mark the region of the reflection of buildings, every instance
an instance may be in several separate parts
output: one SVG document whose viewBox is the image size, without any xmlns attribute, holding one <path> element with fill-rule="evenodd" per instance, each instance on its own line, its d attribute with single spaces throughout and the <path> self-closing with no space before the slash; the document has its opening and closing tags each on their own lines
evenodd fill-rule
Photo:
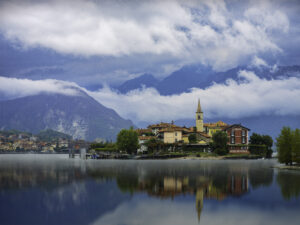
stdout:
<svg viewBox="0 0 300 225">
<path fill-rule="evenodd" d="M 228 184 L 227 182 L 228 188 L 228 193 L 229 193 L 236 196 L 239 195 L 241 195 L 248 191 L 248 178 L 244 175 L 231 175 L 228 179 Z"/>
<path fill-rule="evenodd" d="M 145 179 L 139 182 L 138 186 L 138 190 L 142 191 L 146 191 L 149 195 L 158 197 L 163 198 L 173 198 L 180 195 L 185 194 L 195 195 L 197 216 L 200 222 L 201 211 L 202 213 L 204 199 L 213 199 L 221 201 L 230 196 L 239 196 L 248 192 L 248 174 L 243 172 L 242 173 L 230 174 L 225 181 L 225 184 L 219 185 L 215 184 L 213 178 L 203 176 L 193 177 L 180 177 L 166 176 L 159 179 L 152 180 L 150 179 Z"/>
</svg>

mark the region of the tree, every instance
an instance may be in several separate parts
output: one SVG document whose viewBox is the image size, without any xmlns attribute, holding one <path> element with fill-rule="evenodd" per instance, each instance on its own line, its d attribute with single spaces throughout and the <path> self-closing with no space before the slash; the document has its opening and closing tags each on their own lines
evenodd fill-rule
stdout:
<svg viewBox="0 0 300 225">
<path fill-rule="evenodd" d="M 224 155 L 228 153 L 228 149 L 227 144 L 228 140 L 227 133 L 222 131 L 217 131 L 217 132 L 213 134 L 212 138 L 213 142 L 211 144 L 212 152 L 213 152 L 219 155 Z"/>
<path fill-rule="evenodd" d="M 189 143 L 197 143 L 197 139 L 196 134 L 190 134 L 188 137 Z"/>
<path fill-rule="evenodd" d="M 145 144 L 147 147 L 148 148 L 148 152 L 154 153 L 152 152 L 157 151 L 158 151 L 162 149 L 164 147 L 164 143 L 160 140 L 157 139 L 153 137 L 154 138 L 149 139 Z"/>
<path fill-rule="evenodd" d="M 137 150 L 139 146 L 138 139 L 138 134 L 135 130 L 134 131 L 132 126 L 129 130 L 123 129 L 120 131 L 117 137 L 117 145 L 118 149 L 122 151 L 126 151 L 129 154 L 135 153 Z"/>
<path fill-rule="evenodd" d="M 262 135 L 255 133 L 253 133 L 250 138 L 249 143 L 250 141 L 249 150 L 251 154 L 253 154 L 260 155 L 267 158 L 271 158 L 273 152 L 272 149 L 273 143 L 273 139 L 268 135 Z"/>
<path fill-rule="evenodd" d="M 292 144 L 292 161 L 298 163 L 300 163 L 300 131 L 299 129 L 295 129 L 297 130 L 293 131 Z"/>
<path fill-rule="evenodd" d="M 278 154 L 278 159 L 280 163 L 291 164 L 292 164 L 292 143 L 293 135 L 291 129 L 288 127 L 283 127 L 279 136 L 278 138 L 277 136 L 277 145 L 276 143 Z"/>
<path fill-rule="evenodd" d="M 266 153 L 266 158 L 271 158 L 272 156 L 273 151 L 272 148 L 273 144 L 273 140 L 271 136 L 267 135 L 263 135 L 262 137 L 263 141 L 263 144 L 266 145 L 267 150 Z"/>
</svg>

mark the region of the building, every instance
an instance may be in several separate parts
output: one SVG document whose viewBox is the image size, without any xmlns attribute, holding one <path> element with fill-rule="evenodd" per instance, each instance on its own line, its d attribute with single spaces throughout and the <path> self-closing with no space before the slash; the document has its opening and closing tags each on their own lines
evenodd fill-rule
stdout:
<svg viewBox="0 0 300 225">
<path fill-rule="evenodd" d="M 152 136 L 138 136 L 138 140 L 140 148 L 136 151 L 139 153 L 146 153 L 148 151 L 148 147 L 146 146 L 146 142 L 150 140 L 152 138 L 156 138 Z"/>
<path fill-rule="evenodd" d="M 218 132 L 216 131 L 221 131 L 228 127 L 229 126 L 228 124 L 221 121 L 219 121 L 215 123 L 204 123 L 204 132 L 210 136 L 212 137 L 214 133 Z"/>
<path fill-rule="evenodd" d="M 225 132 L 227 132 L 228 140 L 229 152 L 232 153 L 249 153 L 248 148 L 248 137 L 250 129 L 245 127 L 240 124 L 234 124 L 230 126 L 229 126 L 224 129 Z"/>
<path fill-rule="evenodd" d="M 175 143 L 191 145 L 193 147 L 200 147 L 205 150 L 205 149 L 209 149 L 209 145 L 212 140 L 213 134 L 219 131 L 225 131 L 230 138 L 228 144 L 230 149 L 230 153 L 248 153 L 248 133 L 249 129 L 239 124 L 230 125 L 222 121 L 211 123 L 204 123 L 204 114 L 200 102 L 199 98 L 197 108 L 195 115 L 195 127 L 182 127 L 175 125 L 173 121 L 170 123 L 162 123 L 150 125 L 145 129 L 137 129 L 136 131 L 138 132 L 140 145 L 144 145 L 146 141 L 150 140 L 149 136 L 157 139 L 162 141 L 167 144 L 173 144 Z M 194 139 L 196 136 L 196 141 L 190 144 L 189 137 L 194 134 Z"/>
<path fill-rule="evenodd" d="M 159 130 L 160 137 L 161 137 L 164 143 L 172 143 L 183 142 L 183 131 L 184 129 L 180 127 L 173 127 L 172 126 Z"/>
</svg>

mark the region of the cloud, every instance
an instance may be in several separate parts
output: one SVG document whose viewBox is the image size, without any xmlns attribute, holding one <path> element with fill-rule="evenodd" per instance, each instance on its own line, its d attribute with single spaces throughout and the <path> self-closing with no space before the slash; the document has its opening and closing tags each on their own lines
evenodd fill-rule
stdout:
<svg viewBox="0 0 300 225">
<path fill-rule="evenodd" d="M 268 115 L 300 115 L 300 109 L 299 99 L 300 93 L 300 77 L 295 77 L 285 78 L 274 80 L 268 80 L 260 78 L 250 71 L 243 70 L 239 72 L 239 79 L 236 81 L 229 79 L 223 84 L 214 84 L 206 89 L 194 88 L 188 92 L 175 95 L 167 96 L 160 95 L 158 91 L 152 88 L 147 88 L 134 90 L 126 94 L 122 94 L 115 91 L 107 86 L 97 91 L 89 91 L 79 86 L 74 83 L 56 80 L 39 80 L 35 81 L 27 79 L 21 79 L 0 77 L 0 94 L 9 99 L 44 93 L 55 93 L 67 95 L 79 95 L 81 90 L 85 92 L 105 106 L 113 109 L 123 117 L 129 119 L 137 123 L 145 121 L 150 123 L 155 122 L 194 118 L 198 98 L 200 98 L 205 119 L 232 118 L 242 118 L 251 116 Z"/>
<path fill-rule="evenodd" d="M 102 224 L 113 225 L 122 224 L 126 225 L 129 224 L 134 225 L 139 224 L 150 225 L 154 224 L 167 225 L 171 224 L 175 225 L 190 224 L 199 224 L 197 216 L 195 201 L 176 201 L 156 199 L 147 199 L 143 198 L 143 201 L 139 201 L 139 199 L 134 197 L 131 201 L 121 204 L 114 210 L 97 219 L 93 224 L 95 225 Z M 276 206 L 271 209 L 265 208 L 241 205 L 233 202 L 229 203 L 216 202 L 204 201 L 204 206 L 202 210 L 200 220 L 201 224 L 222 224 L 227 225 L 236 224 L 247 225 L 268 223 L 278 225 L 288 223 L 294 224 L 295 219 L 300 217 L 297 212 L 298 208 L 290 209 L 286 209 Z"/>
<path fill-rule="evenodd" d="M 13 0 L 0 3 L 0 29 L 6 38 L 24 48 L 42 47 L 52 49 L 62 54 L 69 54 L 86 57 L 93 56 L 117 57 L 128 56 L 141 56 L 147 61 L 149 55 L 162 56 L 186 64 L 195 62 L 210 65 L 216 70 L 224 70 L 238 65 L 254 55 L 268 52 L 280 54 L 281 50 L 272 37 L 273 32 L 289 32 L 289 19 L 279 8 L 275 10 L 272 4 L 250 5 L 238 15 L 229 10 L 228 3 L 221 0 L 210 1 L 200 0 L 133 1 L 105 1 L 79 0 L 67 1 L 51 0 L 45 1 Z M 234 5 L 234 0 L 228 2 Z"/>
<path fill-rule="evenodd" d="M 78 95 L 79 91 L 78 86 L 74 83 L 49 79 L 45 80 L 37 80 L 35 81 L 27 79 L 8 78 L 4 77 L 0 77 L 0 96 L 3 95 L 6 99 L 10 99 L 17 98 L 45 93 L 55 93 L 67 95 Z"/>
<path fill-rule="evenodd" d="M 114 91 L 107 86 L 97 92 L 87 92 L 97 100 L 106 106 L 114 109 L 122 116 L 130 119 L 137 123 L 140 121 L 155 122 L 176 120 L 181 119 L 194 118 L 198 98 L 200 98 L 205 118 L 241 118 L 250 116 L 265 115 L 300 115 L 300 109 L 299 101 L 300 91 L 300 79 L 295 77 L 278 80 L 271 80 L 261 79 L 252 72 L 243 70 L 239 72 L 239 77 L 240 81 L 227 80 L 225 84 L 215 84 L 205 89 L 193 88 L 190 92 L 169 96 L 161 96 L 158 91 L 152 88 L 145 88 L 141 90 L 134 90 L 126 94 L 121 94 Z"/>
<path fill-rule="evenodd" d="M 257 68 L 264 67 L 268 67 L 268 66 L 267 62 L 260 58 L 256 56 L 253 57 L 253 58 L 250 66 L 255 67 L 259 67 Z"/>
</svg>

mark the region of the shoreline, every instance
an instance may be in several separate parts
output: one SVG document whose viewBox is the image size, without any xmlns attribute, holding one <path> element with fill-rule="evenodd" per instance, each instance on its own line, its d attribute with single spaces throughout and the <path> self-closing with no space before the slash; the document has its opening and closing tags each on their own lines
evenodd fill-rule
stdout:
<svg viewBox="0 0 300 225">
<path fill-rule="evenodd" d="M 290 165 L 291 166 L 287 165 L 277 165 L 279 166 L 275 166 L 271 167 L 274 168 L 282 170 L 300 170 L 300 166 Z"/>
</svg>

